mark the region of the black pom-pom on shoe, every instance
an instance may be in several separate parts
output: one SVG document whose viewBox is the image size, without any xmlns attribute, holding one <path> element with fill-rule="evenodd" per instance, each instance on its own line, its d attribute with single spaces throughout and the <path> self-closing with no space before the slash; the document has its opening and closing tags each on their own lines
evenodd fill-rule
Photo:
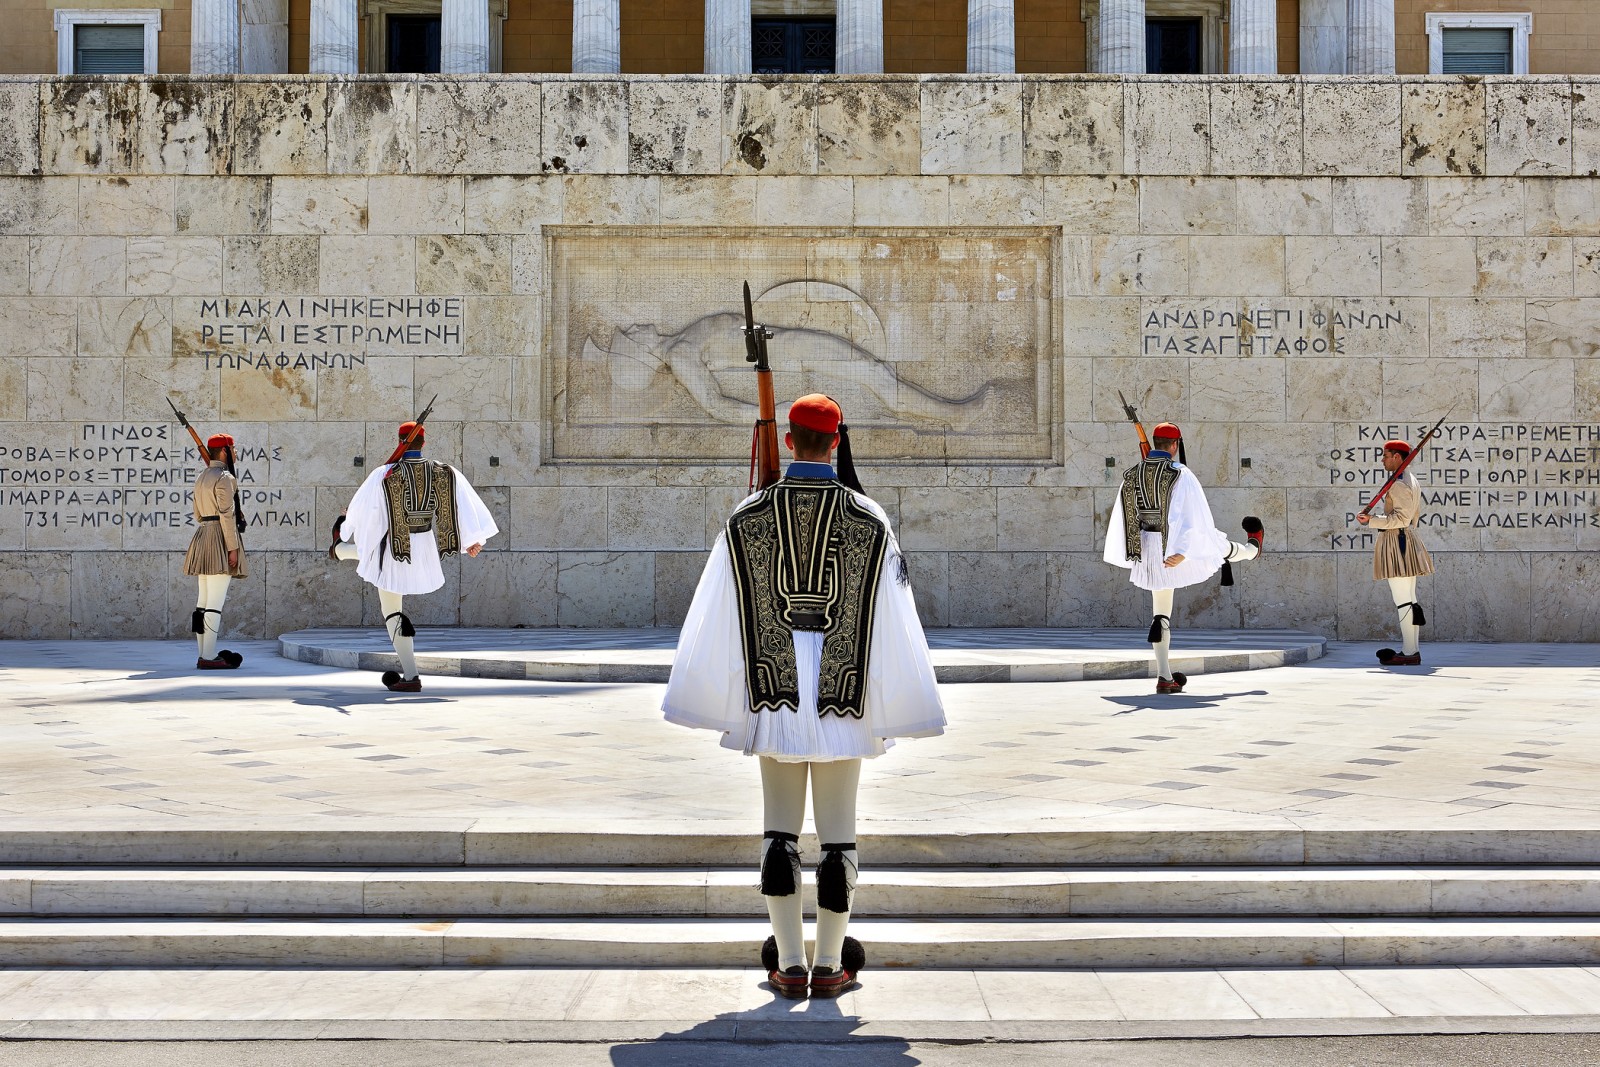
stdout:
<svg viewBox="0 0 1600 1067">
<path fill-rule="evenodd" d="M 399 671 L 393 670 L 387 670 L 381 676 L 381 680 L 385 686 L 391 686 L 400 681 L 402 677 Z"/>
<path fill-rule="evenodd" d="M 1242 526 L 1246 533 L 1248 541 L 1256 546 L 1259 552 L 1264 550 L 1264 525 L 1258 517 L 1252 516 L 1246 516 L 1242 521 Z"/>
</svg>

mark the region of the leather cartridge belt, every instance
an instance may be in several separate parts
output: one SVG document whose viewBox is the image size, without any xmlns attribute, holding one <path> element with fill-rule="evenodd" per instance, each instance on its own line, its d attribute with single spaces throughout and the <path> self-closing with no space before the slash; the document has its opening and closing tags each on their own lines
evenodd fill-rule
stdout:
<svg viewBox="0 0 1600 1067">
<path fill-rule="evenodd" d="M 825 613 L 818 611 L 793 611 L 788 615 L 792 630 L 815 632 L 824 632 L 827 627 L 827 619 Z"/>
<path fill-rule="evenodd" d="M 1159 532 L 1163 529 L 1162 512 L 1158 509 L 1139 509 L 1137 513 L 1137 519 L 1140 530 L 1146 532 Z"/>
<path fill-rule="evenodd" d="M 214 516 L 204 516 L 199 519 L 200 522 L 220 522 L 220 516 Z"/>
</svg>

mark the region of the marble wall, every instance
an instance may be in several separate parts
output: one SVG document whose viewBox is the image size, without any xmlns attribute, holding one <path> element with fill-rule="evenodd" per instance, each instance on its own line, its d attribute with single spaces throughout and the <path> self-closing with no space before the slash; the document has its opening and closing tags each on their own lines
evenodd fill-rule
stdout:
<svg viewBox="0 0 1600 1067">
<path fill-rule="evenodd" d="M 1138 455 L 1118 391 L 1149 421 L 1177 420 L 1221 526 L 1262 515 L 1271 552 L 1227 589 L 1208 584 L 1179 597 L 1178 624 L 1298 626 L 1347 639 L 1386 635 L 1392 614 L 1353 514 L 1376 486 L 1380 443 L 1446 418 L 1438 444 L 1419 464 L 1438 576 L 1422 584 L 1432 638 L 1600 641 L 1600 79 L 963 77 L 786 78 L 511 76 L 494 78 L 0 78 L 0 637 L 182 636 L 194 596 L 181 570 L 194 461 L 165 403 L 169 394 L 206 433 L 223 427 L 240 440 L 253 574 L 230 594 L 229 628 L 263 636 L 311 624 L 379 623 L 372 592 L 321 555 L 333 517 L 406 417 L 437 394 L 428 445 L 478 484 L 505 531 L 478 560 L 449 560 L 446 587 L 414 606 L 420 624 L 624 626 L 679 622 L 719 523 L 744 492 L 751 381 L 735 331 L 743 277 L 772 322 L 780 391 L 828 387 L 853 419 L 863 479 L 896 521 L 930 625 L 1141 625 L 1148 606 L 1098 551 L 1118 469 Z"/>
</svg>

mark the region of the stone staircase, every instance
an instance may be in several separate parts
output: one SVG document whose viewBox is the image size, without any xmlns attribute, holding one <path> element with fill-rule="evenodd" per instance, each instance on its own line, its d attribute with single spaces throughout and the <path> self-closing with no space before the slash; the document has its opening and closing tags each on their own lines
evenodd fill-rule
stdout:
<svg viewBox="0 0 1600 1067">
<path fill-rule="evenodd" d="M 361 967 L 630 966 L 745 967 L 768 930 L 754 885 L 757 839 L 743 829 L 603 826 L 593 833 L 528 831 L 512 825 L 388 826 L 360 825 L 306 829 L 220 827 L 192 830 L 105 827 L 0 829 L 0 959 L 13 966 L 306 966 Z M 920 824 L 859 835 L 866 860 L 852 932 L 867 944 L 874 966 L 967 969 L 1593 963 L 1600 960 L 1600 830 L 1040 830 L 1020 833 L 930 833 Z M 805 839 L 804 855 L 816 858 L 815 839 Z"/>
</svg>

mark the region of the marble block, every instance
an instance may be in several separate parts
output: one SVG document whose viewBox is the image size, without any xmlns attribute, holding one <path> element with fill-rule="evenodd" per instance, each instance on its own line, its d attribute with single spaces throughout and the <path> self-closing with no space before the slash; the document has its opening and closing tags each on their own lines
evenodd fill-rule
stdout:
<svg viewBox="0 0 1600 1067">
<path fill-rule="evenodd" d="M 1428 233 L 1429 187 L 1426 179 L 1390 178 L 1335 178 L 1332 183 L 1333 205 L 1333 230 L 1334 234 L 1421 235 Z"/>
<path fill-rule="evenodd" d="M 417 102 L 418 172 L 429 174 L 452 175 L 536 174 L 540 169 L 542 126 L 542 84 L 534 79 L 514 78 L 431 77 L 419 82 Z"/>
<path fill-rule="evenodd" d="M 557 620 L 557 556 L 553 553 L 503 551 L 497 538 L 484 553 L 462 568 L 460 584 L 460 612 L 462 625 L 479 627 L 554 626 Z"/>
<path fill-rule="evenodd" d="M 537 233 L 543 225 L 560 223 L 563 217 L 565 182 L 561 177 L 535 176 L 468 177 L 465 184 L 465 230 L 469 233 L 510 234 Z"/>
<path fill-rule="evenodd" d="M 260 628 L 266 634 L 275 635 L 311 626 L 358 626 L 363 624 L 363 599 L 371 595 L 353 565 L 332 565 L 322 550 L 273 552 L 259 556 L 266 576 L 265 606 Z M 318 525 L 323 530 L 331 525 L 331 520 Z"/>
<path fill-rule="evenodd" d="M 58 639 L 71 630 L 71 562 L 75 554 L 48 552 L 0 552 L 0 582 L 6 590 L 7 610 L 0 614 L 0 637 L 25 640 Z"/>
<path fill-rule="evenodd" d="M 1285 246 L 1283 237 L 1198 236 L 1189 238 L 1189 293 L 1198 296 L 1271 296 L 1283 294 L 1285 285 Z"/>
<path fill-rule="evenodd" d="M 855 186 L 852 178 L 831 176 L 791 176 L 767 178 L 756 185 L 756 223 L 762 226 L 848 226 L 854 220 Z M 942 183 L 947 179 L 937 178 Z"/>
<path fill-rule="evenodd" d="M 1519 299 L 1437 299 L 1430 302 L 1430 349 L 1460 357 L 1520 357 L 1527 353 L 1526 301 Z"/>
<path fill-rule="evenodd" d="M 891 227 L 908 219 L 917 219 L 921 225 L 939 226 L 949 224 L 949 192 L 951 179 L 941 176 L 920 176 L 916 177 L 859 177 L 853 180 L 853 219 L 856 226 Z"/>
<path fill-rule="evenodd" d="M 377 293 L 399 295 L 415 292 L 415 242 L 411 238 L 400 236 L 338 236 L 321 237 L 319 269 L 322 292 L 332 295 Z"/>
<path fill-rule="evenodd" d="M 132 634 L 164 634 L 168 632 L 166 557 L 162 552 L 77 552 L 72 555 L 70 564 L 72 617 L 71 634 L 74 639 L 117 639 Z"/>
<path fill-rule="evenodd" d="M 163 237 L 131 237 L 127 243 L 127 291 L 133 295 L 198 295 L 215 293 L 221 288 L 223 273 L 223 242 L 221 237 Z"/>
<path fill-rule="evenodd" d="M 706 552 L 657 552 L 653 566 L 655 582 L 654 591 L 656 626 L 680 626 L 686 616 L 708 557 Z"/>
<path fill-rule="evenodd" d="M 272 179 L 270 196 L 271 232 L 276 233 L 362 233 L 366 231 L 368 214 L 368 181 L 363 178 L 307 178 L 284 177 Z"/>
<path fill-rule="evenodd" d="M 1536 609 L 1533 613 L 1530 641 L 1600 641 L 1600 562 L 1587 553 L 1534 553 L 1531 560 L 1531 597 Z"/>
<path fill-rule="evenodd" d="M 1139 232 L 1151 234 L 1233 234 L 1242 232 L 1241 211 L 1237 196 L 1239 184 L 1236 179 L 1213 177 L 1171 177 L 1156 176 L 1139 179 L 1138 212 Z"/>
<path fill-rule="evenodd" d="M 1214 82 L 1210 88 L 1210 122 L 1213 133 L 1209 174 L 1289 175 L 1302 173 L 1304 168 L 1302 92 L 1293 79 L 1255 81 L 1230 79 Z"/>
<path fill-rule="evenodd" d="M 978 80 L 949 80 L 927 77 L 921 81 L 921 165 L 923 174 L 1023 174 L 1023 113 L 1021 80 L 1013 77 L 989 76 Z"/>
<path fill-rule="evenodd" d="M 1190 399 L 1190 420 L 1196 422 L 1244 422 L 1252 420 L 1275 422 L 1284 419 L 1286 390 L 1286 360 L 1275 357 L 1249 357 L 1240 359 L 1228 358 L 1206 359 L 1202 371 L 1191 376 Z"/>
<path fill-rule="evenodd" d="M 521 357 L 536 353 L 540 334 L 540 307 L 538 302 L 521 296 L 483 296 L 467 298 L 465 311 L 466 327 L 462 353 L 467 356 Z"/>
<path fill-rule="evenodd" d="M 1573 246 L 1575 295 L 1582 297 L 1593 297 L 1600 296 L 1600 238 L 1574 239 Z"/>
<path fill-rule="evenodd" d="M 1094 518 L 1093 490 L 1088 488 L 1050 487 L 1000 487 L 997 491 L 998 547 L 1002 552 L 1089 551 L 1096 547 L 1097 533 Z"/>
<path fill-rule="evenodd" d="M 0 237 L 0 295 L 15 296 L 27 295 L 28 290 L 28 252 L 29 240 L 25 237 Z"/>
<path fill-rule="evenodd" d="M 1509 178 L 1442 178 L 1428 178 L 1428 233 L 1441 235 L 1462 234 L 1522 236 L 1525 225 L 1525 198 L 1522 182 Z"/>
<path fill-rule="evenodd" d="M 1124 85 L 1124 167 L 1128 173 L 1139 175 L 1193 175 L 1209 173 L 1212 159 L 1212 132 L 1208 86 L 1203 79 L 1186 79 L 1181 81 L 1128 79 Z"/>
<path fill-rule="evenodd" d="M 1575 77 L 1572 84 L 1573 100 L 1572 173 L 1576 175 L 1593 176 L 1600 175 L 1600 78 L 1588 77 Z"/>
<path fill-rule="evenodd" d="M 224 238 L 224 284 L 228 292 L 259 295 L 320 292 L 320 241 L 316 236 L 300 235 L 246 236 Z"/>
<path fill-rule="evenodd" d="M 49 357 L 69 355 L 76 351 L 77 318 L 74 301 L 42 298 L 0 298 L 0 334 L 7 338 L 6 355 L 13 357 Z"/>
<path fill-rule="evenodd" d="M 754 226 L 756 218 L 758 179 L 748 176 L 730 177 L 662 176 L 659 186 L 659 203 L 660 221 L 666 225 Z"/>
<path fill-rule="evenodd" d="M 415 173 L 418 164 L 417 81 L 413 76 L 390 76 L 379 79 L 336 77 L 328 79 L 327 164 L 328 174 L 355 174 L 386 175 Z"/>
<path fill-rule="evenodd" d="M 0 234 L 34 235 L 78 232 L 79 179 L 72 177 L 0 177 Z"/>
<path fill-rule="evenodd" d="M 817 172 L 824 174 L 919 174 L 922 154 L 921 95 L 918 84 L 912 81 L 879 82 L 860 79 L 829 79 L 819 84 L 817 98 Z"/>
<path fill-rule="evenodd" d="M 1485 142 L 1485 89 L 1480 79 L 1463 77 L 1454 79 L 1406 80 L 1402 89 L 1402 175 L 1482 175 L 1486 173 Z"/>
<path fill-rule="evenodd" d="M 139 114 L 139 94 L 134 81 L 73 79 L 44 82 L 39 113 L 41 172 L 47 175 L 136 173 L 136 136 Z"/>
<path fill-rule="evenodd" d="M 57 296 L 111 296 L 125 293 L 127 282 L 127 241 L 119 237 L 69 237 L 32 238 L 29 246 L 30 292 L 36 295 Z"/>
<path fill-rule="evenodd" d="M 707 519 L 704 490 L 691 488 L 637 487 L 618 486 L 606 489 L 606 508 L 607 548 L 622 550 L 649 549 L 659 551 L 697 550 L 706 548 L 705 533 Z"/>
<path fill-rule="evenodd" d="M 224 236 L 265 233 L 269 229 L 271 217 L 270 179 L 264 177 L 195 178 L 180 177 L 172 179 L 174 191 L 174 230 L 180 234 L 204 234 Z"/>
<path fill-rule="evenodd" d="M 1144 295 L 1153 296 L 1180 295 L 1188 292 L 1188 237 L 1144 237 L 1102 236 L 1087 239 L 1089 289 L 1079 291 L 1106 295 Z"/>
<path fill-rule="evenodd" d="M 1466 358 L 1410 358 L 1397 356 L 1383 359 L 1382 375 L 1383 417 L 1389 419 L 1414 419 L 1427 413 L 1450 411 L 1464 420 L 1478 415 L 1480 361 Z"/>
<path fill-rule="evenodd" d="M 1382 241 L 1384 291 L 1386 295 L 1455 297 L 1474 295 L 1478 281 L 1475 240 L 1467 237 L 1385 237 Z"/>
<path fill-rule="evenodd" d="M 1576 357 L 1587 360 L 1600 355 L 1600 301 L 1580 299 L 1530 301 L 1527 305 L 1528 355 L 1544 357 Z"/>
<path fill-rule="evenodd" d="M 1525 194 L 1525 231 L 1528 235 L 1577 236 L 1600 236 L 1600 180 L 1589 178 L 1561 178 L 1557 179 L 1529 179 L 1521 183 Z"/>
<path fill-rule="evenodd" d="M 1560 237 L 1521 238 L 1480 238 L 1477 250 L 1478 283 L 1475 291 L 1480 295 L 1529 298 L 1570 296 L 1574 294 L 1573 239 Z"/>
<path fill-rule="evenodd" d="M 437 397 L 435 413 L 439 418 L 474 423 L 494 423 L 510 420 L 511 360 L 507 358 L 439 356 L 416 359 L 413 368 L 413 384 L 418 397 Z"/>
<path fill-rule="evenodd" d="M 1023 85 L 1024 171 L 1031 174 L 1099 175 L 1124 173 L 1124 90 L 1120 80 L 1056 79 L 1028 78 Z"/>
<path fill-rule="evenodd" d="M 86 177 L 79 180 L 78 208 L 79 214 L 79 232 L 86 234 L 170 234 L 175 229 L 175 207 L 174 178 L 116 177 Z"/>
<path fill-rule="evenodd" d="M 198 175 L 222 175 L 230 172 L 233 137 L 233 95 L 209 82 L 154 78 L 138 84 L 135 165 L 138 172 Z"/>
<path fill-rule="evenodd" d="M 1391 80 L 1369 82 L 1347 77 L 1312 77 L 1304 79 L 1304 165 L 1310 174 L 1391 176 L 1401 174 L 1400 134 L 1401 108 L 1401 85 Z"/>
<path fill-rule="evenodd" d="M 0 175 L 35 175 L 40 173 L 40 101 L 44 83 L 30 79 L 0 83 Z"/>
<path fill-rule="evenodd" d="M 327 122 L 328 116 L 328 83 L 322 80 L 277 79 L 239 80 L 234 84 L 233 121 L 236 137 L 230 161 L 233 175 L 304 175 L 325 173 L 328 160 Z"/>
<path fill-rule="evenodd" d="M 1513 175 L 1553 174 L 1569 175 L 1573 166 L 1573 86 L 1566 77 L 1524 79 L 1488 82 L 1485 87 L 1486 113 L 1486 173 Z"/>
<path fill-rule="evenodd" d="M 1377 237 L 1320 237 L 1292 236 L 1285 239 L 1286 290 L 1289 295 L 1322 296 L 1376 296 L 1382 292 L 1381 245 Z"/>
<path fill-rule="evenodd" d="M 993 551 L 998 548 L 997 490 L 980 487 L 909 487 L 901 490 L 899 536 L 902 546 L 910 551 L 931 549 Z"/>
<path fill-rule="evenodd" d="M 629 81 L 627 85 L 628 136 L 628 171 L 640 174 L 712 175 L 721 173 L 721 82 L 714 79 Z"/>
<path fill-rule="evenodd" d="M 1429 586 L 1429 596 L 1440 609 L 1429 616 L 1429 624 L 1422 633 L 1425 638 L 1461 641 L 1532 642 L 1534 613 L 1532 567 L 1535 554 L 1525 551 L 1496 551 L 1483 553 L 1463 552 L 1440 552 L 1436 558 L 1435 574 L 1418 582 Z M 1494 595 L 1486 596 L 1485 591 L 1491 589 Z"/>
<path fill-rule="evenodd" d="M 1375 384 L 1381 381 L 1381 362 L 1374 358 L 1334 358 L 1305 357 L 1286 359 L 1285 415 L 1289 422 L 1359 422 L 1373 416 Z"/>
<path fill-rule="evenodd" d="M 653 596 L 639 595 L 639 590 L 653 590 L 655 554 L 648 552 L 563 552 L 558 555 L 556 593 L 558 625 L 584 627 L 618 627 L 655 625 Z"/>
<path fill-rule="evenodd" d="M 464 226 L 464 186 L 461 178 L 430 176 L 375 176 L 368 181 L 367 232 L 371 234 L 441 234 L 462 233 Z"/>
<path fill-rule="evenodd" d="M 1246 177 L 1236 179 L 1239 210 L 1239 232 L 1267 236 L 1294 235 L 1322 235 L 1332 232 L 1334 204 L 1332 178 Z"/>
<path fill-rule="evenodd" d="M 574 77 L 545 83 L 542 96 L 540 152 L 540 172 L 564 174 L 629 174 L 629 132 L 628 87 L 627 82 L 611 79 Z"/>
<path fill-rule="evenodd" d="M 1044 179 L 1031 176 L 961 175 L 948 179 L 949 224 L 959 226 L 995 226 L 1040 225 L 1044 223 Z"/>
<path fill-rule="evenodd" d="M 1043 222 L 1061 226 L 1069 233 L 1125 233 L 1137 229 L 1143 179 L 1127 177 L 1061 176 L 1047 175 L 1043 178 Z M 956 203 L 956 194 L 952 191 L 952 205 Z"/>
<path fill-rule="evenodd" d="M 564 178 L 563 209 L 563 222 L 572 225 L 643 225 L 657 223 L 659 216 L 659 176 L 620 175 L 573 175 Z"/>
<path fill-rule="evenodd" d="M 606 545 L 607 529 L 606 488 L 574 486 L 513 487 L 509 490 L 512 524 L 507 532 L 509 547 L 520 550 L 592 550 Z"/>
<path fill-rule="evenodd" d="M 722 173 L 731 174 L 801 175 L 818 173 L 818 82 L 799 79 L 728 80 L 723 87 L 722 120 Z"/>
<path fill-rule="evenodd" d="M 417 292 L 432 294 L 507 294 L 511 292 L 512 266 L 512 237 L 504 235 L 456 234 L 418 236 L 416 245 Z"/>
<path fill-rule="evenodd" d="M 365 419 L 380 419 L 385 421 L 369 440 L 366 455 L 384 457 L 393 446 L 394 424 L 413 417 L 422 402 L 415 401 L 413 386 L 414 359 L 407 357 L 368 357 L 366 364 L 358 368 L 321 368 L 316 372 L 318 388 L 315 411 L 317 420 L 353 421 Z M 441 428 L 430 423 L 428 432 L 430 452 L 440 452 Z"/>
<path fill-rule="evenodd" d="M 1072 628 L 1110 626 L 1147 627 L 1150 614 L 1150 595 L 1128 581 L 1128 571 L 1105 563 L 1098 543 L 1094 552 L 1066 553 L 1049 553 L 1045 558 L 1046 625 Z M 1129 648 L 1136 648 L 1137 635 L 1129 633 Z M 1110 514 L 1108 502 L 1104 514 Z"/>
<path fill-rule="evenodd" d="M 1148 425 L 1170 420 L 1181 422 L 1189 417 L 1190 360 L 1185 357 L 1171 357 L 1124 354 L 1129 348 L 1112 355 L 1103 355 L 1094 361 L 1093 406 L 1091 412 L 1093 420 L 1112 425 L 1126 418 L 1121 404 L 1124 396 L 1145 418 Z M 1159 301 L 1150 301 L 1148 313 L 1158 314 Z M 1207 373 L 1203 362 L 1199 368 L 1200 373 Z"/>
<path fill-rule="evenodd" d="M 1478 373 L 1480 398 L 1478 412 L 1479 418 L 1527 421 L 1558 421 L 1574 418 L 1574 379 L 1573 360 L 1564 358 L 1529 358 L 1480 360 Z"/>
</svg>

